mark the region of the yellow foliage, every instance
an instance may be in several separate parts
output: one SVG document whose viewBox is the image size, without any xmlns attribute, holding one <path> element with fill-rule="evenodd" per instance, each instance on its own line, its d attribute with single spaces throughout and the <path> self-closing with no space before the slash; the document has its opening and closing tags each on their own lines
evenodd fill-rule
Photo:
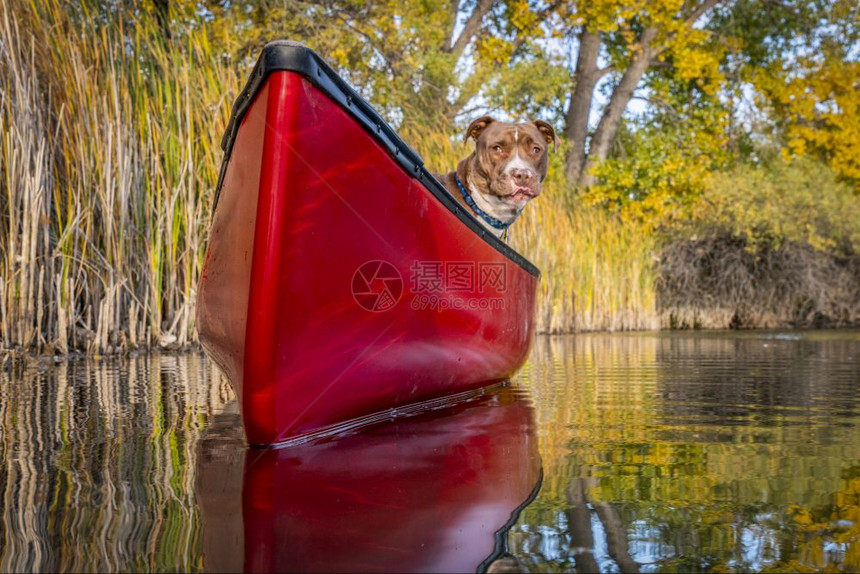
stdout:
<svg viewBox="0 0 860 574">
<path fill-rule="evenodd" d="M 344 67 L 347 66 L 349 60 L 347 52 L 344 48 L 340 47 L 330 52 L 330 57 L 334 60 L 334 64 L 340 67 Z"/>
<path fill-rule="evenodd" d="M 860 87 L 860 62 L 853 62 L 833 57 L 826 57 L 822 59 L 803 58 L 791 65 L 784 62 L 767 70 L 758 70 L 754 77 L 756 86 L 772 104 L 776 113 L 787 123 L 783 153 L 786 157 L 816 153 L 825 159 L 834 170 L 844 178 L 852 182 L 856 190 L 860 191 Z"/>
<path fill-rule="evenodd" d="M 527 0 L 514 0 L 509 6 L 511 23 L 517 30 L 524 31 L 530 30 L 540 23 L 538 16 L 531 8 Z"/>
<path fill-rule="evenodd" d="M 480 40 L 476 46 L 477 54 L 481 61 L 487 62 L 491 62 L 497 65 L 501 65 L 507 62 L 510 58 L 513 47 L 511 43 L 503 39 L 496 37 L 488 37 Z"/>
<path fill-rule="evenodd" d="M 709 132 L 703 129 L 693 130 L 682 127 L 674 140 L 670 133 L 641 131 L 637 134 L 632 149 L 626 156 L 605 162 L 595 169 L 599 182 L 585 193 L 585 201 L 591 205 L 601 205 L 619 213 L 626 223 L 638 222 L 650 229 L 662 227 L 684 217 L 690 203 L 704 192 L 717 162 L 722 154 L 723 136 L 718 132 Z"/>
</svg>

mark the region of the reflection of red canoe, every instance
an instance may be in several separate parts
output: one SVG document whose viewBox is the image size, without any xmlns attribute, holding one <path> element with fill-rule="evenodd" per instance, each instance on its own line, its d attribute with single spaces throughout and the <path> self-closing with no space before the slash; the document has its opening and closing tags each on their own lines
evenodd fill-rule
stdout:
<svg viewBox="0 0 860 574">
<path fill-rule="evenodd" d="M 507 531 L 521 508 L 536 492 L 540 477 L 540 464 L 530 402 L 508 387 L 454 407 L 376 426 L 333 441 L 303 445 L 287 449 L 247 449 L 243 477 L 215 459 L 226 458 L 224 441 L 211 441 L 220 450 L 201 457 L 200 503 L 203 509 L 204 568 L 208 571 L 288 572 L 307 571 L 334 572 L 434 572 L 475 572 L 506 550 Z M 236 506 L 240 483 L 242 494 L 241 514 Z"/>
<path fill-rule="evenodd" d="M 198 325 L 201 343 L 229 377 L 240 398 L 247 439 L 252 445 L 277 443 L 393 408 L 476 388 L 510 377 L 524 361 L 532 337 L 537 268 L 489 234 L 470 214 L 463 211 L 388 125 L 306 46 L 281 41 L 267 46 L 236 104 L 223 145 L 225 153 L 198 302 Z"/>
</svg>

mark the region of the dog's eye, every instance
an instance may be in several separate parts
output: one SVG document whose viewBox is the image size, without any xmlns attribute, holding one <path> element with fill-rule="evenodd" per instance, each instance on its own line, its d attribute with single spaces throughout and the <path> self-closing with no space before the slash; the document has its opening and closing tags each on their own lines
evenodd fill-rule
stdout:
<svg viewBox="0 0 860 574">
<path fill-rule="evenodd" d="M 498 153 L 502 152 L 502 148 L 501 146 L 497 144 L 498 145 L 493 146 L 493 150 Z"/>
<path fill-rule="evenodd" d="M 533 148 L 533 152 L 534 154 L 538 154 L 541 152 L 541 148 L 537 146 L 534 146 Z"/>
</svg>

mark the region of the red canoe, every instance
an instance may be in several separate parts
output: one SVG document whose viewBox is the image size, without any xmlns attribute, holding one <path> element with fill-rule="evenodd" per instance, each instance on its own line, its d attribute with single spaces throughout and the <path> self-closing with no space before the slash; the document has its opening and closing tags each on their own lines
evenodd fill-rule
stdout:
<svg viewBox="0 0 860 574">
<path fill-rule="evenodd" d="M 197 305 L 199 337 L 205 349 L 230 379 L 240 399 L 246 436 L 249 444 L 271 445 L 341 430 L 441 397 L 469 391 L 509 378 L 525 361 L 533 333 L 537 268 L 487 231 L 470 213 L 463 210 L 384 120 L 310 49 L 294 42 L 277 42 L 267 45 L 235 105 L 222 145 L 225 152 Z"/>
</svg>

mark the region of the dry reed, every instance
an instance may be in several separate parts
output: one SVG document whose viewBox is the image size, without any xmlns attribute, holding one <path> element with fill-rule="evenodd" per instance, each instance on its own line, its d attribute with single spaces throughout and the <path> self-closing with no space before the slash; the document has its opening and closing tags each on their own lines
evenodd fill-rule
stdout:
<svg viewBox="0 0 860 574">
<path fill-rule="evenodd" d="M 241 81 L 234 66 L 216 65 L 222 53 L 211 45 L 205 30 L 189 32 L 181 45 L 173 45 L 158 32 L 152 17 L 104 22 L 86 11 L 55 0 L 31 3 L 15 0 L 0 7 L 0 156 L 3 160 L 0 190 L 0 319 L 3 348 L 35 351 L 109 353 L 139 346 L 188 344 L 194 341 L 194 291 L 204 255 L 205 231 L 220 158 L 218 143 L 232 99 Z"/>
</svg>

